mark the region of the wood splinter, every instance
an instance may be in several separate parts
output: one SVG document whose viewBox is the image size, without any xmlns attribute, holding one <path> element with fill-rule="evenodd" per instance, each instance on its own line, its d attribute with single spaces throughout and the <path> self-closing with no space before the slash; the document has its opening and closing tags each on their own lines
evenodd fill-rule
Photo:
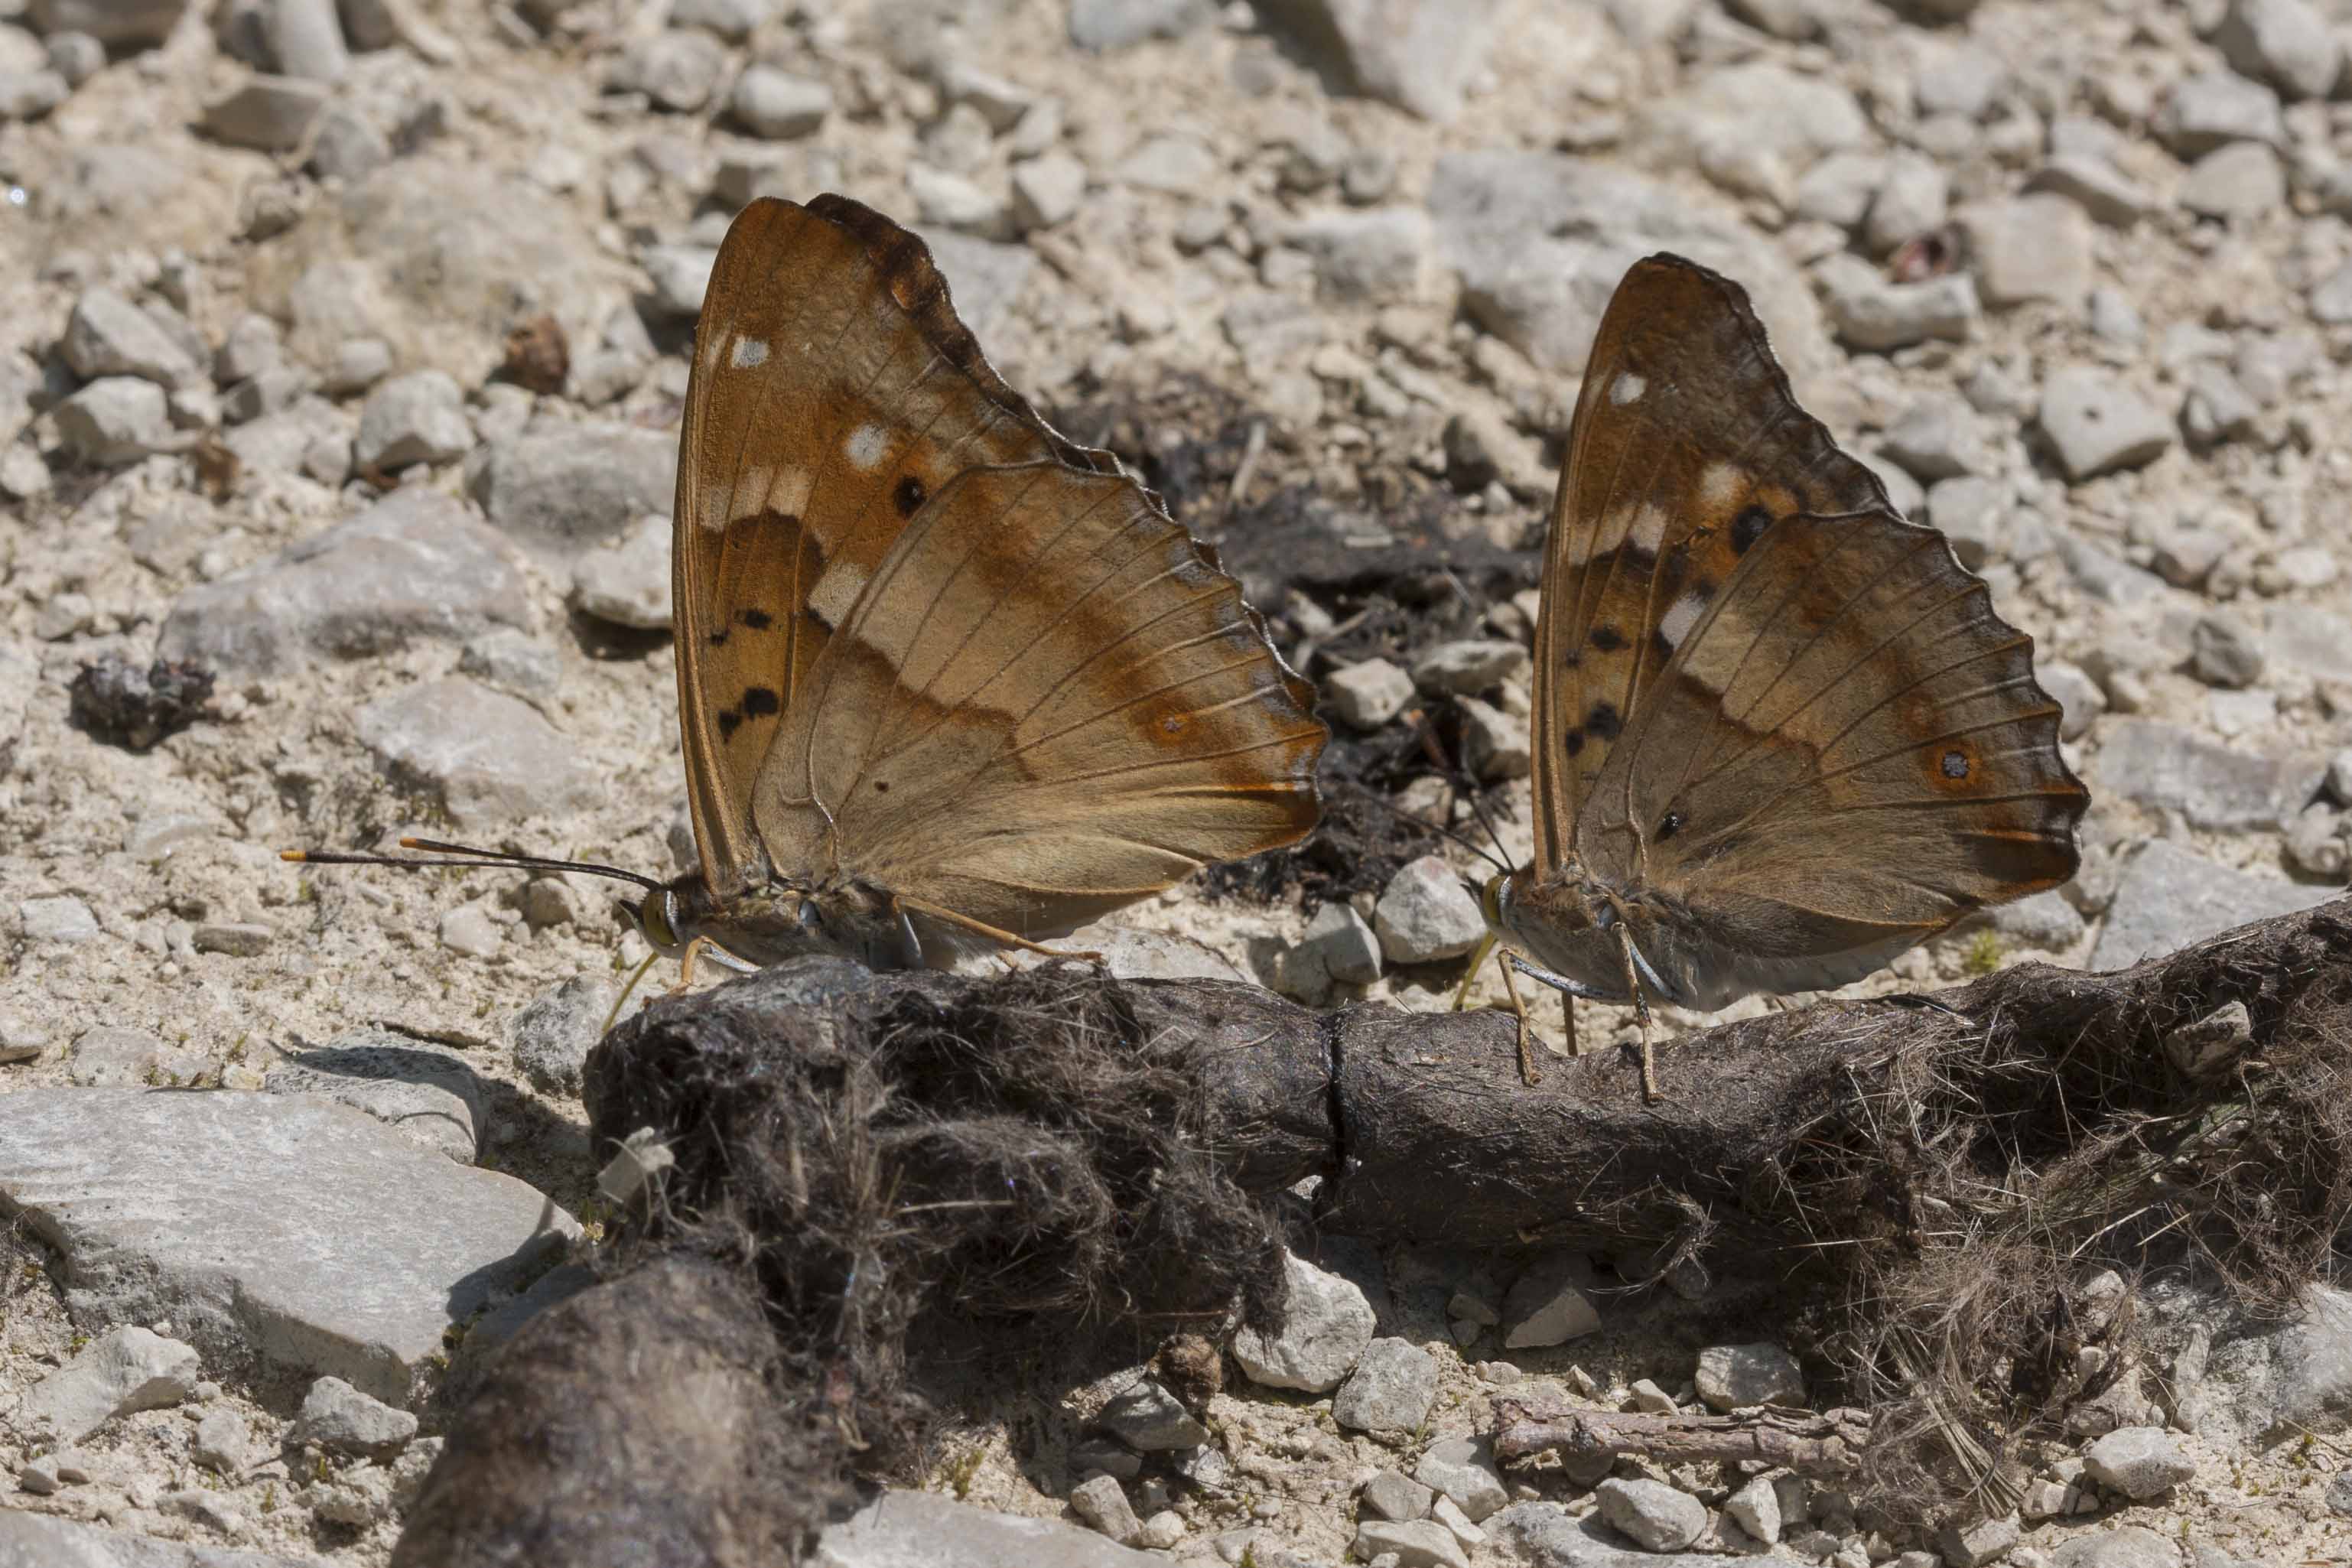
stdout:
<svg viewBox="0 0 2352 1568">
<path fill-rule="evenodd" d="M 1498 1426 L 1493 1448 L 1498 1460 L 1522 1459 L 1549 1452 L 1572 1462 L 1644 1455 L 1664 1464 L 1689 1462 L 1755 1462 L 1786 1468 L 1814 1479 L 1835 1481 L 1857 1473 L 1872 1421 L 1866 1410 L 1846 1406 L 1817 1413 L 1766 1405 L 1717 1415 L 1570 1409 L 1545 1396 L 1525 1397 L 1498 1393 L 1494 1399 Z"/>
</svg>

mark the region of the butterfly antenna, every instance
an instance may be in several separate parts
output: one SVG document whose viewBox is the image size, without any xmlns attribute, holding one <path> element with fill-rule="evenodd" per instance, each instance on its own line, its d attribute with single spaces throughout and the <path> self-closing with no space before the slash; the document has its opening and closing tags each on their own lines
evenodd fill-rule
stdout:
<svg viewBox="0 0 2352 1568">
<path fill-rule="evenodd" d="M 1507 875 L 1516 868 L 1509 862 L 1499 835 L 1481 803 L 1476 786 L 1465 772 L 1448 758 L 1425 711 L 1416 708 L 1411 715 L 1424 752 L 1439 773 L 1467 802 L 1473 814 L 1493 844 L 1492 853 L 1471 843 L 1465 837 L 1448 833 L 1458 841 L 1464 843 Z"/>
<path fill-rule="evenodd" d="M 1364 788 L 1360 796 L 1364 801 L 1401 820 L 1439 834 L 1482 858 L 1507 875 L 1513 869 L 1494 853 L 1469 837 L 1447 826 L 1429 821 L 1408 811 L 1369 788 Z"/>
<path fill-rule="evenodd" d="M 628 882 L 652 891 L 660 891 L 664 884 L 654 879 L 618 868 L 586 862 L 516 854 L 405 836 L 398 841 L 401 847 L 424 852 L 434 858 L 339 851 L 290 849 L 279 852 L 281 860 L 304 864 L 389 866 L 410 868 L 479 868 L 538 871 L 573 871 Z"/>
</svg>

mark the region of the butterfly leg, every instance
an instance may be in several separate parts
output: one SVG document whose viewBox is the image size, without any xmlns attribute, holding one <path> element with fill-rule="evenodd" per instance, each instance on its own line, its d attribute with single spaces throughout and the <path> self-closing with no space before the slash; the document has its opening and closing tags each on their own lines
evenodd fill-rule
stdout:
<svg viewBox="0 0 2352 1568">
<path fill-rule="evenodd" d="M 1534 1061 L 1529 1015 L 1517 990 L 1512 966 L 1507 962 L 1502 962 L 1498 956 L 1498 962 L 1517 1026 L 1517 1046 L 1519 1068 L 1524 1085 L 1534 1087 L 1541 1081 L 1541 1075 Z"/>
<path fill-rule="evenodd" d="M 899 914 L 916 914 L 965 930 L 1001 944 L 1051 957 L 1071 959 L 1100 964 L 1104 955 L 1096 952 L 1054 949 L 928 901 L 897 894 L 893 900 L 893 910 Z"/>
<path fill-rule="evenodd" d="M 1639 955 L 1633 946 L 1630 932 L 1622 922 L 1617 927 L 1621 957 L 1623 963 L 1628 989 L 1633 998 L 1640 1037 L 1640 1069 L 1642 1091 L 1645 1104 L 1656 1104 L 1664 1098 L 1655 1082 L 1651 1019 L 1637 968 Z"/>
</svg>

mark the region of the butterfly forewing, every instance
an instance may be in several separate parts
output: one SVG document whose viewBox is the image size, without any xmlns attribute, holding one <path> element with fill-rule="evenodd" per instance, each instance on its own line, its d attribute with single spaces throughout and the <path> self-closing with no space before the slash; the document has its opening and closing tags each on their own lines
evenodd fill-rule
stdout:
<svg viewBox="0 0 2352 1568">
<path fill-rule="evenodd" d="M 1801 409 L 1742 291 L 1713 272 L 1675 257 L 1659 254 L 1630 268 L 1603 316 L 1587 367 L 1551 520 L 1536 655 L 1534 777 L 1538 869 L 1559 868 L 1571 849 L 1577 817 L 1612 748 L 1675 647 L 1757 540 L 1779 520 L 1797 512 L 1842 513 L 1887 506 L 1876 476 L 1838 449 L 1826 429 Z"/>
<path fill-rule="evenodd" d="M 1281 665 L 1234 584 L 1143 489 L 1129 479 L 1046 463 L 968 471 L 936 496 L 904 532 L 813 668 L 759 783 L 755 813 L 759 832 L 778 863 L 827 867 L 1024 937 L 1059 934 L 1213 863 L 1297 840 L 1315 822 L 1314 770 L 1327 732 L 1311 715 L 1312 689 Z"/>
<path fill-rule="evenodd" d="M 919 239 L 858 204 L 828 195 L 804 206 L 767 198 L 751 204 L 734 221 L 717 258 L 698 328 L 681 444 L 673 560 L 681 722 L 691 805 L 705 876 L 719 896 L 740 890 L 754 858 L 748 813 L 760 766 L 811 668 L 897 537 L 929 497 L 968 467 L 1050 460 L 1108 470 L 1111 458 L 1063 439 L 996 375 L 954 313 L 945 284 Z"/>
</svg>

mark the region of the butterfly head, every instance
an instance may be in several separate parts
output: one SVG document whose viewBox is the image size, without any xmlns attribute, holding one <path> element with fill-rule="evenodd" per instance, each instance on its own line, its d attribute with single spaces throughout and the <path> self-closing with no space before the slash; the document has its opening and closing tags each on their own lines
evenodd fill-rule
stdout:
<svg viewBox="0 0 2352 1568">
<path fill-rule="evenodd" d="M 751 969 L 815 953 L 845 956 L 877 968 L 912 967 L 921 963 L 919 950 L 908 954 L 903 923 L 890 913 L 887 898 L 862 885 L 826 879 L 812 883 L 773 876 L 761 890 L 721 902 L 699 871 L 690 871 L 653 890 L 628 910 L 634 922 L 657 953 L 675 957 L 699 937 L 720 950 L 725 966 Z"/>
</svg>

